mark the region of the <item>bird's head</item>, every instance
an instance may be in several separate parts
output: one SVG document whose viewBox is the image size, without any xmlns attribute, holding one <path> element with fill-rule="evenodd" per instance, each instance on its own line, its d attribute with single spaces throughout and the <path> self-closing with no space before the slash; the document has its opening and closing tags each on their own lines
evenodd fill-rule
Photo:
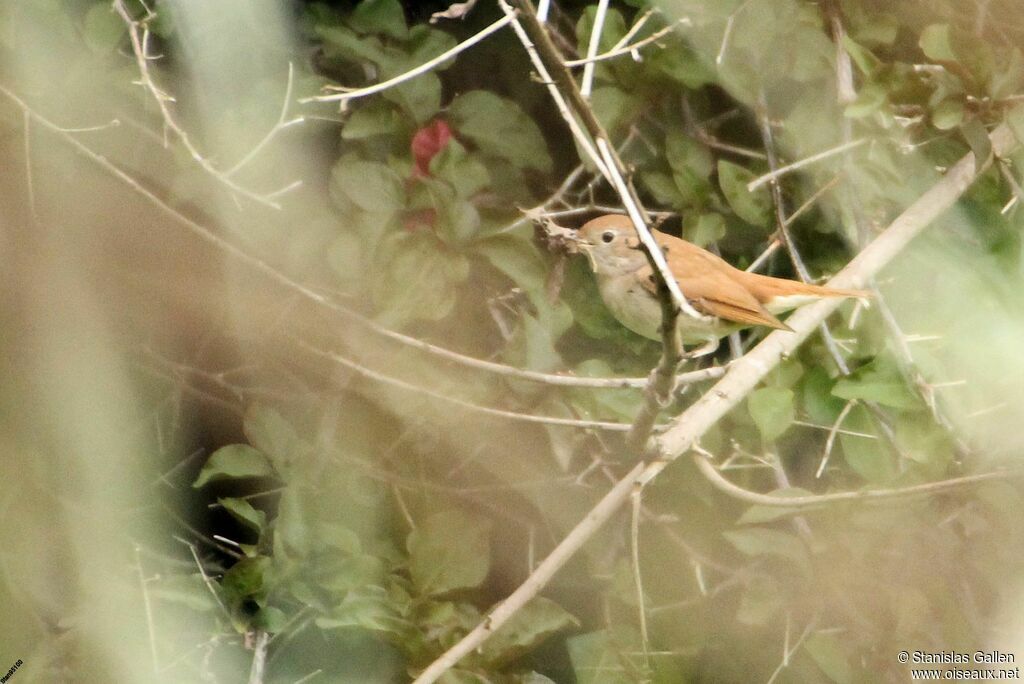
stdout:
<svg viewBox="0 0 1024 684">
<path fill-rule="evenodd" d="M 625 272 L 632 272 L 646 264 L 646 258 L 629 217 L 622 215 L 605 215 L 589 221 L 578 230 L 576 240 L 579 249 L 586 254 L 593 270 L 599 275 L 618 275 Z"/>
</svg>

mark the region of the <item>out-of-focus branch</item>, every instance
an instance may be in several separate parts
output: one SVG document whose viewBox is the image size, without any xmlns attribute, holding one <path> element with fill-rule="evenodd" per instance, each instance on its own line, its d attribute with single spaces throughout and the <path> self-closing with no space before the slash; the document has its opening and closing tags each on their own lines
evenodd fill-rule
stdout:
<svg viewBox="0 0 1024 684">
<path fill-rule="evenodd" d="M 179 124 L 170 108 L 169 104 L 175 99 L 156 84 L 150 72 L 149 63 L 156 58 L 149 54 L 150 31 L 147 26 L 152 14 L 136 20 L 126 6 L 124 0 L 114 0 L 113 9 L 125 23 L 139 73 L 139 83 L 150 93 L 160 112 L 166 130 L 171 131 L 196 163 L 213 178 L 233 192 L 275 209 L 281 208 L 274 198 L 297 187 L 302 181 L 296 181 L 270 193 L 258 193 L 237 183 L 231 176 L 255 155 L 252 151 L 230 171 L 225 172 L 218 169 L 200 152 L 185 129 Z M 290 66 L 282 115 L 269 134 L 257 146 L 256 152 L 262 149 L 280 130 L 303 121 L 301 117 L 286 122 L 285 115 L 291 95 L 293 74 Z"/>
</svg>

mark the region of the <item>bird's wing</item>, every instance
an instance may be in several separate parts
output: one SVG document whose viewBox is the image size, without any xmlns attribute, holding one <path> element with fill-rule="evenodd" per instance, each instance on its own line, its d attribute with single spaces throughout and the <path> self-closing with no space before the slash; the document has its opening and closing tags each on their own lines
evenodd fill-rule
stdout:
<svg viewBox="0 0 1024 684">
<path fill-rule="evenodd" d="M 714 255 L 681 240 L 666 241 L 660 234 L 657 241 L 662 244 L 669 266 L 686 298 L 699 312 L 746 325 L 760 325 L 781 329 L 789 328 L 774 316 L 739 282 L 730 277 L 728 270 L 722 268 L 726 263 Z M 652 269 L 648 265 L 636 272 L 641 286 L 653 294 L 658 293 Z"/>
</svg>

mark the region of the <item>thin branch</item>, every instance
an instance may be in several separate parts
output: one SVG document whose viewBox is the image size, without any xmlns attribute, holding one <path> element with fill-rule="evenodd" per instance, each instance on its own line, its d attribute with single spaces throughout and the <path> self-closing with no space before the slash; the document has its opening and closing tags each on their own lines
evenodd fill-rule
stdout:
<svg viewBox="0 0 1024 684">
<path fill-rule="evenodd" d="M 869 489 L 859 491 L 839 492 L 829 494 L 788 497 L 761 493 L 745 489 L 726 479 L 705 454 L 695 451 L 692 458 L 698 469 L 715 488 L 732 497 L 751 504 L 784 508 L 799 508 L 812 507 L 844 501 L 865 500 L 901 499 L 916 496 L 926 495 L 961 487 L 996 480 L 1004 480 L 1011 477 L 1024 477 L 1024 468 L 993 471 L 905 487 Z"/>
<path fill-rule="evenodd" d="M 113 8 L 126 25 L 132 49 L 140 75 L 139 83 L 150 93 L 159 110 L 166 129 L 171 131 L 193 159 L 208 173 L 233 192 L 274 209 L 281 209 L 280 204 L 274 201 L 272 196 L 255 192 L 240 185 L 230 178 L 230 174 L 218 170 L 198 149 L 192 141 L 190 136 L 176 120 L 168 104 L 175 99 L 157 86 L 150 73 L 149 62 L 154 59 L 149 53 L 150 33 L 147 24 L 153 15 L 147 12 L 147 16 L 140 20 L 134 19 L 125 4 L 124 0 L 113 0 Z M 292 189 L 297 183 L 292 183 L 285 189 Z M 279 195 L 281 190 L 273 194 Z"/>
<path fill-rule="evenodd" d="M 253 657 L 248 684 L 263 684 L 269 633 L 264 630 L 259 630 L 254 648 Z"/>
<path fill-rule="evenodd" d="M 599 0 L 590 37 L 585 65 L 580 87 L 580 93 L 584 99 L 589 99 L 592 90 L 595 67 L 595 59 L 608 10 L 609 0 Z"/>
<path fill-rule="evenodd" d="M 475 650 L 543 588 L 550 580 L 628 499 L 636 486 L 644 486 L 657 477 L 666 466 L 693 447 L 701 436 L 745 397 L 784 357 L 790 355 L 840 303 L 822 300 L 802 308 L 786 321 L 793 331 L 776 331 L 770 334 L 753 350 L 736 362 L 724 378 L 673 421 L 672 427 L 656 441 L 662 457 L 650 463 L 639 463 L 617 482 L 584 518 L 540 564 L 533 574 L 493 610 L 481 623 L 434 662 L 416 679 L 414 684 L 431 684 L 468 654 Z M 953 165 L 943 178 L 909 207 L 828 284 L 835 287 L 855 287 L 867 282 L 893 259 L 907 244 L 956 201 L 986 167 L 989 161 L 976 162 L 972 152 Z M 996 155 L 1005 155 L 1017 146 L 1016 139 L 1004 123 L 990 135 Z M 971 476 L 977 479 L 995 479 L 1007 476 L 1007 472 Z M 891 495 L 852 493 L 865 498 Z M 968 483 L 961 478 L 956 485 Z M 792 499 L 785 499 L 787 505 L 792 505 Z"/>
<path fill-rule="evenodd" d="M 839 434 L 842 423 L 855 405 L 854 400 L 848 400 L 834 422 L 829 432 L 819 466 L 815 474 L 815 478 L 820 478 L 826 467 L 837 436 Z"/>
<path fill-rule="evenodd" d="M 461 399 L 443 394 L 367 368 L 339 354 L 318 349 L 300 340 L 293 340 L 300 346 L 309 352 L 321 357 L 329 359 L 369 379 L 450 403 L 472 411 L 505 419 L 544 424 L 622 432 L 630 430 L 632 425 L 626 423 L 571 419 L 537 415 L 497 409 L 480 405 Z"/>
<path fill-rule="evenodd" d="M 510 23 L 512 18 L 507 16 L 494 22 L 482 30 L 452 48 L 421 64 L 412 69 L 385 81 L 367 87 L 354 89 L 331 85 L 325 86 L 323 90 L 338 91 L 334 94 L 315 96 L 299 100 L 303 103 L 312 102 L 342 102 L 371 95 L 401 84 L 431 70 L 488 37 Z"/>
<path fill-rule="evenodd" d="M 630 54 L 635 52 L 641 48 L 655 42 L 664 36 L 674 31 L 678 25 L 690 25 L 692 22 L 687 18 L 683 18 L 668 26 L 662 28 L 651 35 L 634 43 L 613 49 L 601 54 L 590 57 L 573 60 L 567 60 L 563 63 L 568 67 L 577 67 L 612 59 L 626 54 Z"/>
<path fill-rule="evenodd" d="M 556 85 L 536 47 L 519 20 L 516 16 L 516 11 L 504 0 L 498 0 L 499 6 L 511 20 L 513 29 L 528 55 L 541 81 L 547 88 L 561 116 L 569 128 L 574 138 L 604 178 L 609 179 L 609 174 L 604 162 L 598 153 L 591 138 L 583 131 L 578 120 L 572 113 L 561 91 Z M 561 58 L 555 50 L 554 56 L 561 64 Z M 550 50 L 554 51 L 553 45 Z"/>
<path fill-rule="evenodd" d="M 841 154 L 869 142 L 868 138 L 862 138 L 857 140 L 846 142 L 838 146 L 778 168 L 753 180 L 747 184 L 748 191 L 752 192 L 766 184 L 787 174 L 836 155 Z"/>
<path fill-rule="evenodd" d="M 147 584 L 148 582 L 144 575 L 140 553 L 140 546 L 135 544 L 134 549 L 135 553 L 136 567 L 143 599 L 143 604 L 146 620 L 153 669 L 155 673 L 160 672 L 158 653 L 156 643 L 155 624 L 153 614 L 151 601 Z"/>
</svg>

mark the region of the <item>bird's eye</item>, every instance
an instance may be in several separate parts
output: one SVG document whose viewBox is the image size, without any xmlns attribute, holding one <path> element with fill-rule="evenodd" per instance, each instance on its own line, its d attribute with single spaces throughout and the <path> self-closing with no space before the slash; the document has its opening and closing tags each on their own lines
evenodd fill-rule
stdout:
<svg viewBox="0 0 1024 684">
<path fill-rule="evenodd" d="M 613 231 L 605 231 L 601 236 L 601 238 L 604 243 L 610 243 L 614 240 L 615 234 Z"/>
</svg>

